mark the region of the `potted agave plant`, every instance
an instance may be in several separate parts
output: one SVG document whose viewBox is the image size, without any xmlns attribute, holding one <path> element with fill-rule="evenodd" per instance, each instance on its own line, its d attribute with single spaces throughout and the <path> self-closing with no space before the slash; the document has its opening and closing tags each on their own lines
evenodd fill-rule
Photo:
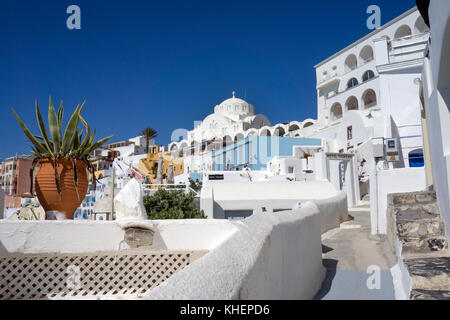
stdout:
<svg viewBox="0 0 450 320">
<path fill-rule="evenodd" d="M 36 116 L 41 135 L 33 135 L 14 110 L 14 114 L 28 139 L 32 144 L 32 153 L 33 163 L 31 171 L 31 191 L 34 183 L 38 200 L 46 212 L 53 211 L 64 213 L 66 219 L 73 219 L 74 213 L 83 200 L 88 189 L 88 172 L 90 172 L 94 183 L 95 181 L 94 169 L 89 158 L 91 152 L 106 143 L 112 136 L 106 137 L 94 143 L 95 134 L 81 115 L 84 105 L 78 105 L 69 120 L 63 133 L 62 128 L 64 110 L 62 101 L 57 113 L 50 97 L 48 116 L 48 132 L 36 101 Z M 39 168 L 35 178 L 33 173 L 37 164 Z M 80 120 L 82 128 L 80 132 Z"/>
</svg>

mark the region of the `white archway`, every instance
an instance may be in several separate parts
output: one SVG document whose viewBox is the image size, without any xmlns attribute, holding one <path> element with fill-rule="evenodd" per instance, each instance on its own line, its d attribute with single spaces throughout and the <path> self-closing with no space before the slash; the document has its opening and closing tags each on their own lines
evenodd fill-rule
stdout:
<svg viewBox="0 0 450 320">
<path fill-rule="evenodd" d="M 271 136 L 271 132 L 269 127 L 267 126 L 262 127 L 259 131 L 259 135 L 262 136 Z"/>
<path fill-rule="evenodd" d="M 173 143 L 169 144 L 169 151 L 174 151 L 178 150 L 178 142 L 171 142 Z"/>
<path fill-rule="evenodd" d="M 245 132 L 245 137 L 252 136 L 257 136 L 258 134 L 258 130 L 254 128 L 252 128 L 250 129 Z"/>
<path fill-rule="evenodd" d="M 409 36 L 412 34 L 411 29 L 408 25 L 401 25 L 396 31 L 394 35 L 394 38 L 397 39 L 402 38 L 408 36 Z"/>
<path fill-rule="evenodd" d="M 347 100 L 345 104 L 346 108 L 347 111 L 354 110 L 358 110 L 359 108 L 358 99 L 354 96 L 350 96 Z"/>
<path fill-rule="evenodd" d="M 296 121 L 294 122 L 290 122 L 288 126 L 288 132 L 290 132 L 298 130 L 301 128 L 301 123 Z"/>
<path fill-rule="evenodd" d="M 281 125 L 276 125 L 273 129 L 273 136 L 283 137 L 286 133 L 286 132 L 285 128 Z"/>
<path fill-rule="evenodd" d="M 311 120 L 305 120 L 303 123 L 303 128 L 306 128 L 314 125 L 315 123 L 315 121 Z"/>
<path fill-rule="evenodd" d="M 244 133 L 239 132 L 239 133 L 236 134 L 234 138 L 235 143 L 236 142 L 240 141 L 244 139 Z"/>
<path fill-rule="evenodd" d="M 342 118 L 343 112 L 342 107 L 340 103 L 334 103 L 331 108 L 330 111 L 330 117 L 331 121 L 335 121 Z"/>
<path fill-rule="evenodd" d="M 351 54 L 346 58 L 345 63 L 345 72 L 348 72 L 357 68 L 358 65 L 356 56 L 353 54 Z"/>
<path fill-rule="evenodd" d="M 369 45 L 367 45 L 361 49 L 360 54 L 360 63 L 363 64 L 364 64 L 373 60 L 374 56 L 372 47 Z"/>
<path fill-rule="evenodd" d="M 362 102 L 364 109 L 366 109 L 377 105 L 377 99 L 375 91 L 372 89 L 368 89 L 363 93 L 362 98 Z"/>
<path fill-rule="evenodd" d="M 414 25 L 414 33 L 416 34 L 420 34 L 428 32 L 429 30 L 428 26 L 425 23 L 422 17 L 423 16 L 419 16 L 416 21 Z"/>
</svg>

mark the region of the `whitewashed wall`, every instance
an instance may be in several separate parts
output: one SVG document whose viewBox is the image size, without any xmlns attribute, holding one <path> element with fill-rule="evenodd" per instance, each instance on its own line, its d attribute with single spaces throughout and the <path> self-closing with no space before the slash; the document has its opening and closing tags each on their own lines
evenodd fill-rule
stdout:
<svg viewBox="0 0 450 320">
<path fill-rule="evenodd" d="M 289 210 L 296 207 L 300 202 L 302 206 L 305 202 L 311 201 L 317 205 L 319 209 L 321 220 L 321 231 L 324 232 L 328 230 L 339 226 L 340 217 L 346 221 L 348 216 L 347 197 L 345 193 L 336 189 L 327 181 L 291 181 L 293 182 L 281 181 L 279 182 L 273 181 L 271 182 L 213 182 L 205 184 L 202 189 L 200 202 L 201 208 L 209 218 L 224 219 L 226 211 L 247 211 L 258 212 L 258 208 L 265 207 L 268 212 L 283 210 Z"/>
<path fill-rule="evenodd" d="M 320 229 L 320 216 L 318 207 L 309 201 L 302 209 L 271 214 L 258 214 L 239 222 L 230 222 L 236 227 L 237 231 L 218 247 L 176 274 L 148 294 L 147 299 L 192 299 L 196 300 L 209 299 L 309 299 L 313 298 L 320 288 L 326 273 L 322 264 Z"/>
<path fill-rule="evenodd" d="M 0 191 L 0 219 L 3 219 L 4 217 L 4 201 L 5 193 L 1 188 Z"/>
<path fill-rule="evenodd" d="M 389 193 L 412 192 L 425 190 L 426 184 L 425 171 L 423 167 L 417 168 L 405 168 L 386 170 L 377 170 L 371 173 L 370 178 L 370 194 L 371 216 L 371 234 L 386 234 L 387 228 L 387 196 Z"/>
<path fill-rule="evenodd" d="M 450 120 L 450 48 L 450 6 L 450 1 L 431 1 L 429 11 L 431 27 L 431 39 L 429 55 L 429 59 L 425 59 L 425 64 L 424 71 L 422 76 L 423 82 L 425 110 L 427 118 L 433 178 L 441 215 L 445 222 L 447 236 L 450 236 L 450 132 L 449 128 Z"/>
<path fill-rule="evenodd" d="M 101 251 L 116 251 L 120 247 L 125 249 L 126 243 L 119 244 L 124 238 L 124 231 L 116 222 L 106 221 L 0 221 L 0 253 L 83 253 Z M 224 220 L 195 220 L 155 220 L 145 222 L 159 229 L 155 235 L 152 249 L 159 250 L 210 250 L 216 247 L 237 230 L 232 224 Z"/>
</svg>

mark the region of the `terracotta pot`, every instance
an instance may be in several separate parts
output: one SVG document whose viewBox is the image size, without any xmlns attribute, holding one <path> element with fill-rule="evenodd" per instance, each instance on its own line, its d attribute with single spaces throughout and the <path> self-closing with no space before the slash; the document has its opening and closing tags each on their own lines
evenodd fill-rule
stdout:
<svg viewBox="0 0 450 320">
<path fill-rule="evenodd" d="M 74 173 L 72 159 L 61 159 L 57 160 L 58 170 L 57 170 L 60 183 L 61 195 L 58 194 L 55 177 L 54 163 L 52 159 L 43 159 L 39 161 L 40 165 L 36 178 L 36 192 L 40 203 L 45 211 L 57 211 L 66 213 L 66 219 L 73 219 L 74 213 L 84 199 L 88 188 L 88 182 L 87 167 L 85 162 L 80 160 L 76 160 L 78 183 L 78 190 L 79 198 L 78 198 L 74 180 Z"/>
</svg>

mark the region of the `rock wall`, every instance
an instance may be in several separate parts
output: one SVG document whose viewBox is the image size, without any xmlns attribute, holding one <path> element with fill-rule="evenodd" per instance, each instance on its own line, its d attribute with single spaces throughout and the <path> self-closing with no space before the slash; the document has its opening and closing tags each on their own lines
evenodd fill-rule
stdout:
<svg viewBox="0 0 450 320">
<path fill-rule="evenodd" d="M 445 234 L 444 222 L 440 215 L 435 192 L 425 191 L 421 192 L 389 194 L 387 216 L 388 221 L 387 230 L 387 237 L 392 250 L 396 254 L 401 273 L 398 278 L 401 283 L 398 287 L 400 288 L 400 295 L 415 300 L 433 300 L 450 299 L 450 254 L 448 250 L 448 239 Z"/>
<path fill-rule="evenodd" d="M 388 227 L 387 236 L 393 252 L 395 253 L 395 239 L 398 238 L 403 243 L 403 253 L 423 253 L 431 251 L 439 251 L 448 249 L 448 241 L 445 235 L 445 227 L 439 211 L 439 207 L 436 200 L 436 193 L 425 191 L 421 192 L 388 194 L 388 210 L 387 214 L 388 222 Z"/>
</svg>

